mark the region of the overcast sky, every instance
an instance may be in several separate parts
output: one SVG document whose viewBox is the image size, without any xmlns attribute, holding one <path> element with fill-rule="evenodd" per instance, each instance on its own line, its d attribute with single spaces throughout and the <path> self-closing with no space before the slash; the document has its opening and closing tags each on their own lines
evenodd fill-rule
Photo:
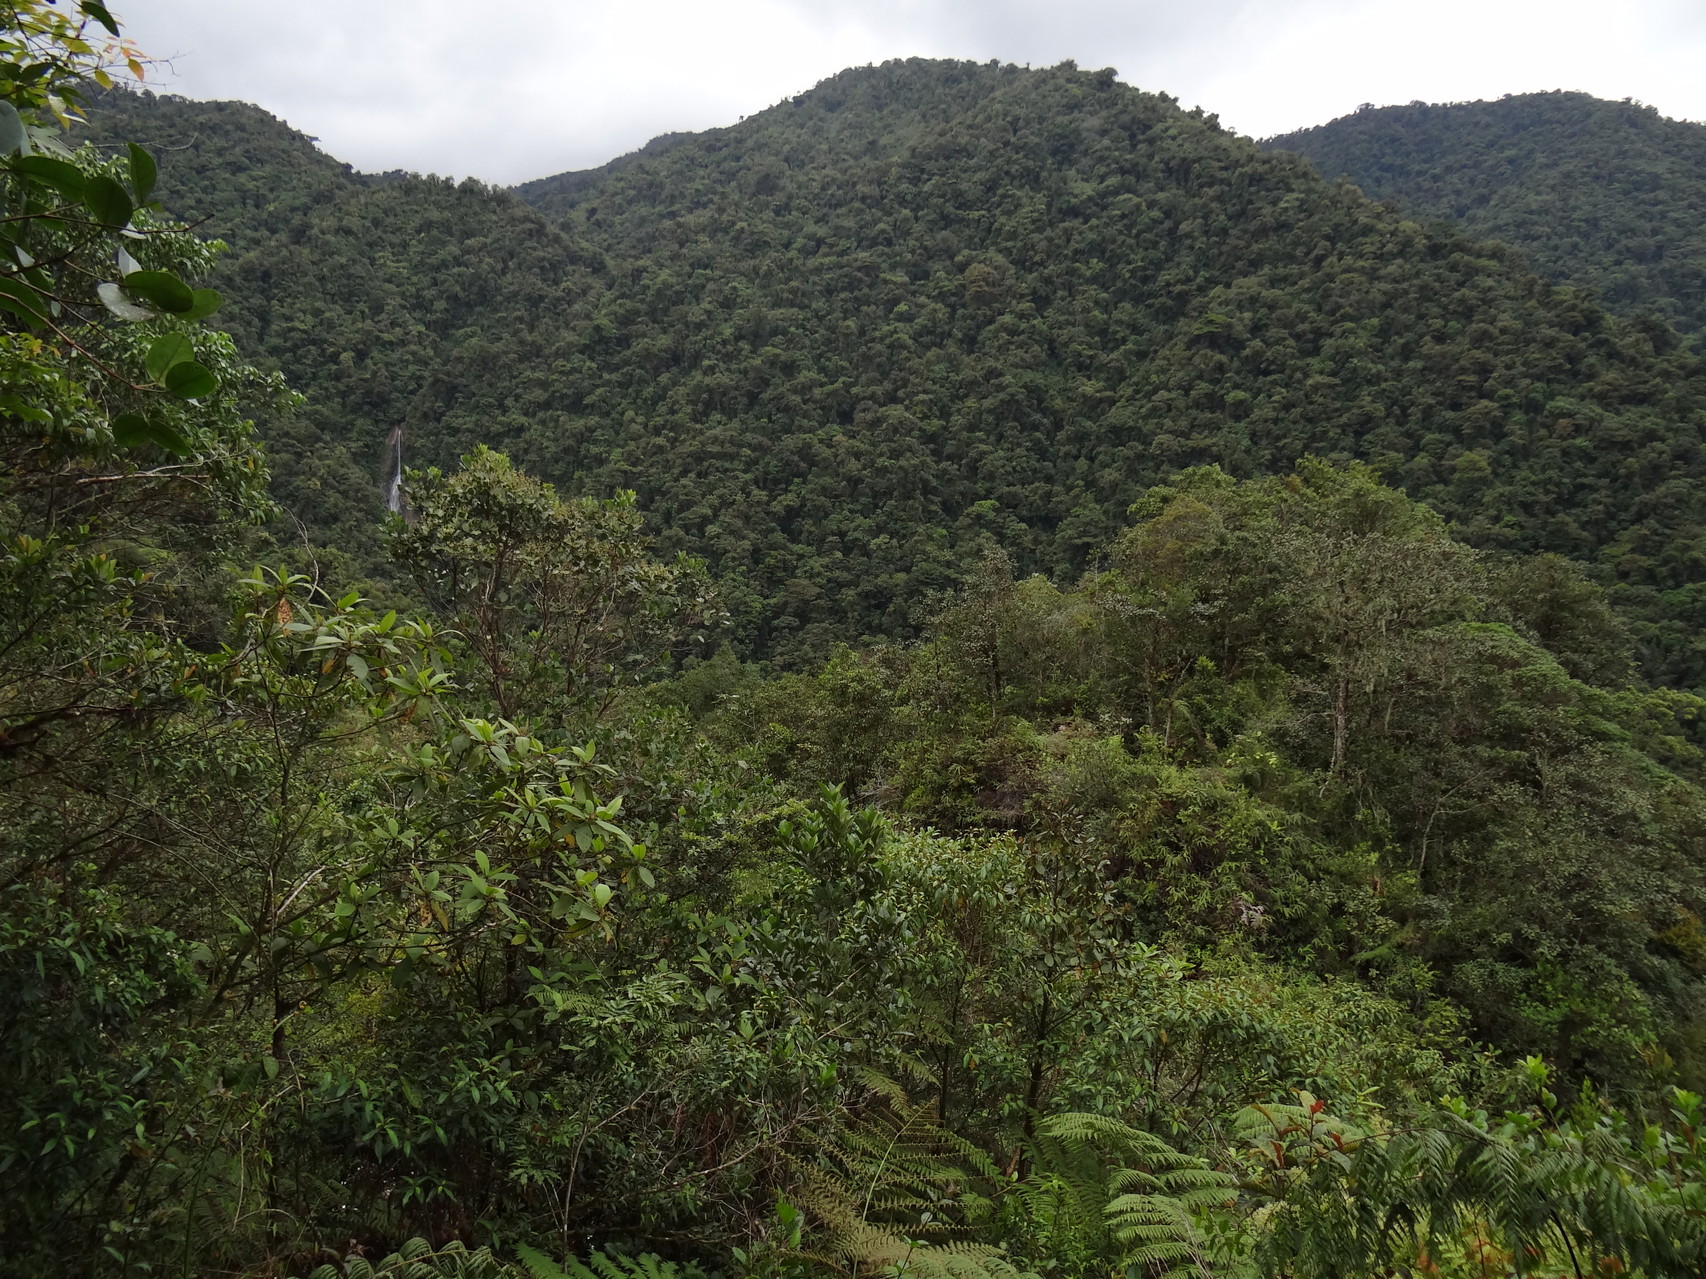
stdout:
<svg viewBox="0 0 1706 1279">
<path fill-rule="evenodd" d="M 507 183 L 600 164 L 662 133 L 728 125 L 849 66 L 914 55 L 1049 65 L 1070 57 L 1086 68 L 1116 67 L 1124 81 L 1214 111 L 1232 129 L 1259 137 L 1326 121 L 1364 103 L 1461 100 L 1560 87 L 1648 102 L 1670 116 L 1706 121 L 1706 0 L 626 0 L 109 0 L 131 37 L 164 64 L 150 74 L 153 87 L 198 98 L 237 98 L 260 104 L 363 170 L 409 169 Z"/>
</svg>

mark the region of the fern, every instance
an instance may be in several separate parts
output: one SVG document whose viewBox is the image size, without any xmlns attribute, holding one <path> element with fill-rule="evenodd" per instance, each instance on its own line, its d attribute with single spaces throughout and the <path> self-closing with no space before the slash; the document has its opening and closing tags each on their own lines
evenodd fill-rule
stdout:
<svg viewBox="0 0 1706 1279">
<path fill-rule="evenodd" d="M 374 1263 L 359 1255 L 349 1255 L 339 1264 L 324 1264 L 312 1271 L 308 1279 L 501 1279 L 514 1273 L 484 1247 L 470 1251 L 458 1241 L 436 1250 L 425 1239 L 413 1238 L 402 1244 L 397 1251 Z"/>
<path fill-rule="evenodd" d="M 1232 1197 L 1232 1181 L 1153 1135 L 1101 1115 L 1067 1114 L 1044 1120 L 1029 1143 L 1031 1171 L 1015 1186 L 982 1150 L 941 1126 L 931 1105 L 914 1106 L 888 1081 L 873 1082 L 881 1102 L 855 1123 L 819 1141 L 815 1161 L 800 1166 L 801 1184 L 793 1196 L 818 1224 L 816 1259 L 846 1274 L 876 1272 L 933 1279 L 1016 1279 L 1025 1274 L 990 1238 L 997 1198 L 1016 1197 L 1042 1255 L 1077 1254 L 1094 1268 L 1135 1267 L 1152 1277 L 1211 1274 L 1196 1219 Z"/>
<path fill-rule="evenodd" d="M 891 1080 L 870 1079 L 875 1098 L 867 1113 L 833 1133 L 818 1136 L 813 1160 L 795 1160 L 799 1183 L 791 1198 L 816 1222 L 816 1246 L 808 1256 L 843 1273 L 877 1272 L 929 1279 L 1032 1279 L 1012 1265 L 999 1248 L 975 1238 L 976 1228 L 988 1220 L 1002 1176 L 984 1151 L 940 1125 L 933 1103 L 914 1107 Z"/>
<path fill-rule="evenodd" d="M 1540 1107 L 1493 1117 L 1458 1104 L 1421 1130 L 1346 1140 L 1313 1102 L 1308 1108 L 1267 1107 L 1246 1116 L 1243 1131 L 1257 1139 L 1255 1154 L 1274 1164 L 1276 1208 L 1266 1217 L 1260 1257 L 1269 1270 L 1322 1279 L 1375 1275 L 1454 1252 L 1504 1258 L 1497 1263 L 1516 1275 L 1579 1270 L 1585 1257 L 1606 1267 L 1656 1276 L 1706 1273 L 1706 1215 L 1697 1190 L 1702 1159 L 1698 1098 L 1679 1092 L 1679 1133 L 1633 1126 L 1585 1096 L 1573 1115 L 1561 1115 L 1545 1086 L 1544 1066 L 1530 1062 L 1542 1090 Z"/>
<path fill-rule="evenodd" d="M 920 1245 L 885 1267 L 887 1273 L 912 1279 L 1038 1279 L 1035 1275 L 1019 1270 L 999 1250 L 990 1245 L 959 1244 Z"/>
<path fill-rule="evenodd" d="M 560 1267 L 543 1253 L 523 1244 L 515 1250 L 532 1279 L 704 1279 L 703 1272 L 694 1266 L 677 1264 L 650 1253 L 630 1256 L 595 1250 L 583 1261 L 572 1256 Z"/>
<path fill-rule="evenodd" d="M 1231 1178 L 1174 1149 L 1158 1137 L 1105 1115 L 1070 1113 L 1043 1120 L 1030 1144 L 1034 1168 L 1018 1189 L 1032 1219 L 1055 1249 L 1100 1256 L 1159 1275 L 1210 1275 L 1204 1241 L 1195 1223 L 1199 1216 L 1223 1205 L 1234 1193 Z"/>
</svg>

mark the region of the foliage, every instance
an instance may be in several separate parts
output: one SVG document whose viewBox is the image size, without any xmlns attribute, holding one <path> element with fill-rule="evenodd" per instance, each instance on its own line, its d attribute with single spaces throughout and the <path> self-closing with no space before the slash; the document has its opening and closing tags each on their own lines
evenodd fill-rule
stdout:
<svg viewBox="0 0 1706 1279">
<path fill-rule="evenodd" d="M 112 70 L 122 65 L 139 81 L 146 76 L 141 54 L 129 40 L 123 37 L 111 12 L 95 0 L 78 0 L 75 17 L 49 0 L 21 0 L 9 6 L 8 20 L 0 34 L 0 60 L 9 70 L 6 100 L 15 112 L 35 114 L 49 110 L 61 123 L 82 98 L 88 80 L 110 90 L 113 86 Z"/>
<path fill-rule="evenodd" d="M 1414 214 L 1446 219 L 1517 248 L 1548 278 L 1594 294 L 1615 313 L 1651 316 L 1640 326 L 1657 346 L 1674 342 L 1663 321 L 1697 342 L 1706 320 L 1699 210 L 1706 193 L 1706 126 L 1665 118 L 1650 106 L 1556 91 L 1505 96 L 1495 101 L 1365 108 L 1327 124 L 1268 140 L 1263 145 L 1304 155 L 1326 176 L 1346 175 L 1373 199 L 1396 201 Z"/>
<path fill-rule="evenodd" d="M 669 566 L 650 560 L 631 492 L 607 501 L 559 499 L 549 487 L 513 470 L 506 458 L 481 447 L 450 477 L 435 471 L 409 477 L 404 493 L 409 516 L 395 522 L 393 554 L 412 571 L 425 597 L 463 633 L 484 675 L 490 700 L 502 716 L 515 716 L 523 706 L 543 720 L 563 720 L 581 706 L 606 711 L 616 693 L 722 620 L 700 563 L 682 555 Z"/>
<path fill-rule="evenodd" d="M 815 1247 L 836 1270 L 851 1274 L 887 1268 L 928 1275 L 1012 1273 L 994 1248 L 970 1242 L 974 1231 L 988 1216 L 1000 1174 L 985 1153 L 942 1126 L 929 1105 L 911 1106 L 901 1090 L 887 1086 L 888 1097 L 822 1141 L 792 1197 L 813 1218 Z"/>
<path fill-rule="evenodd" d="M 405 1241 L 395 1252 L 385 1256 L 375 1263 L 358 1254 L 352 1254 L 340 1265 L 328 1263 L 311 1272 L 309 1279 L 385 1279 L 390 1276 L 423 1279 L 487 1279 L 514 1273 L 484 1248 L 469 1250 L 456 1241 L 436 1250 L 427 1240 L 418 1237 Z"/>
<path fill-rule="evenodd" d="M 1225 1208 L 1235 1199 L 1231 1178 L 1204 1165 L 1204 1161 L 1180 1154 L 1154 1135 L 1100 1114 L 1061 1114 L 1041 1123 L 1033 1140 L 1032 1167 L 1018 1189 L 1035 1242 L 1049 1254 L 1051 1271 L 1071 1273 L 1074 1261 L 1092 1273 L 1111 1262 L 1142 1273 L 1171 1276 L 1209 1273 L 1208 1245 L 1197 1219 Z"/>
<path fill-rule="evenodd" d="M 972 589 L 944 617 L 939 640 L 920 649 L 838 660 L 814 683 L 795 679 L 731 702 L 721 714 L 731 748 L 799 786 L 841 774 L 928 822 L 964 829 L 1006 827 L 1061 848 L 1061 863 L 1088 879 L 1057 930 L 1082 945 L 1103 916 L 1150 942 L 1308 957 L 1322 975 L 1356 973 L 1421 1011 L 1444 993 L 1472 1012 L 1476 1033 L 1503 1047 L 1546 1053 L 1605 1079 L 1643 1073 L 1663 1043 L 1687 1052 L 1699 969 L 1665 938 L 1702 908 L 1694 842 L 1702 813 L 1697 770 L 1654 744 L 1679 777 L 1642 752 L 1645 716 L 1668 703 L 1634 687 L 1599 688 L 1568 676 L 1576 629 L 1559 615 L 1603 616 L 1586 585 L 1572 577 L 1512 607 L 1501 594 L 1517 569 L 1457 544 L 1436 516 L 1360 471 L 1308 464 L 1292 477 L 1236 485 L 1218 471 L 1188 472 L 1135 508 L 1138 520 L 1109 553 L 1107 570 L 1067 592 L 1039 580 Z M 1536 608 L 1559 653 L 1539 643 Z"/>
<path fill-rule="evenodd" d="M 1389 1133 L 1363 1134 L 1323 1114 L 1323 1103 L 1304 1095 L 1300 1106 L 1260 1107 L 1251 1114 L 1246 1130 L 1259 1140 L 1251 1156 L 1265 1167 L 1262 1180 L 1276 1198 L 1263 1243 L 1267 1266 L 1288 1274 L 1350 1276 L 1387 1274 L 1392 1266 L 1467 1263 L 1473 1273 L 1508 1275 L 1572 1273 L 1672 1275 L 1697 1272 L 1706 1243 L 1700 1216 L 1699 1097 L 1676 1091 L 1668 1124 L 1639 1125 L 1601 1105 L 1589 1089 L 1569 1108 L 1548 1090 L 1545 1065 L 1532 1058 L 1526 1065 L 1538 1102 L 1494 1116 L 1456 1101 L 1427 1128 Z"/>
<path fill-rule="evenodd" d="M 1493 453 L 1468 449 L 1431 507 L 1345 457 L 1280 468 L 1308 414 L 1360 439 L 1332 360 L 1381 361 L 1392 402 L 1461 381 L 1490 341 L 1494 380 L 1523 377 L 1565 304 L 1507 266 L 1438 263 L 1448 246 L 1101 75 L 905 64 L 851 75 L 728 136 L 730 156 L 681 138 L 604 174 L 531 192 L 610 246 L 595 251 L 491 191 L 408 180 L 368 184 L 295 144 L 289 182 L 227 153 L 195 191 L 248 222 L 225 324 L 263 354 L 348 349 L 349 450 L 292 454 L 284 494 L 322 493 L 316 527 L 353 531 L 341 554 L 267 543 L 268 480 L 251 413 L 280 452 L 332 437 L 330 399 L 289 427 L 290 394 L 198 322 L 213 252 L 150 210 L 150 153 L 65 152 L 40 113 L 58 78 L 100 56 L 75 25 L 30 4 L 0 13 L 9 92 L 28 128 L 0 160 L 18 270 L 1 269 L 0 706 L 0 1246 L 8 1274 L 521 1275 L 616 1279 L 925 1275 L 1531 1273 L 1572 1260 L 1658 1275 L 1700 1268 L 1696 1079 L 1705 1060 L 1700 698 L 1640 680 L 1663 646 L 1571 560 L 1474 547 Z M 1196 466 L 1139 490 L 1135 420 L 1222 431 L 1207 385 L 1302 377 L 1296 350 L 1268 368 L 1199 308 L 1207 290 L 1269 289 L 1260 338 L 1323 336 L 1322 282 L 1337 251 L 1387 255 L 1389 291 L 1445 339 L 1334 329 L 1296 404 L 1245 406 L 1237 471 Z M 1583 311 L 1569 378 L 1593 378 L 1604 448 L 1562 478 L 1584 484 L 1644 430 L 1673 443 L 1688 427 L 1691 365 L 1623 350 L 1629 332 Z M 705 531 L 746 650 L 803 663 L 839 634 L 926 631 L 924 643 L 836 648 L 820 668 L 783 675 L 698 647 L 721 617 L 707 567 L 677 553 Z M 589 466 L 561 494 L 486 447 L 505 438 L 531 461 L 565 422 Z M 1041 444 L 1056 418 L 1101 431 L 1106 484 Z M 349 459 L 381 439 L 397 505 L 387 533 L 351 495 L 374 486 Z M 1448 331 L 1470 302 L 1420 299 L 1423 282 L 1479 289 L 1510 340 Z M 436 618 L 370 603 L 339 578 L 413 582 Z M 266 151 L 254 114 L 110 98 L 177 123 L 220 117 Z M 624 474 L 718 509 L 665 505 L 652 542 Z M 1563 475 L 1542 458 L 1483 512 L 1540 492 Z M 830 537 L 859 588 L 825 603 Z M 422 396 L 405 417 L 362 346 Z M 403 442 L 451 458 L 458 471 L 405 468 Z M 1529 1093 L 1505 1097 L 1505 1067 L 1530 1052 Z M 679 219 L 658 216 L 668 180 L 689 183 Z M 1091 569 L 1072 584 L 1025 573 L 1037 564 Z M 1686 490 L 1648 531 L 1687 527 Z M 1167 379 L 1189 366 L 1193 398 L 1170 400 Z"/>
<path fill-rule="evenodd" d="M 602 1251 L 593 1251 L 584 1262 L 572 1256 L 560 1267 L 535 1249 L 524 1246 L 517 1250 L 528 1272 L 535 1279 L 701 1279 L 702 1273 L 694 1266 L 680 1266 L 649 1253 L 631 1257 Z"/>
<path fill-rule="evenodd" d="M 807 670 L 843 641 L 915 635 L 995 539 L 1023 575 L 1076 576 L 1146 490 L 1182 467 L 1213 462 L 1239 478 L 1287 472 L 1302 454 L 1365 459 L 1481 547 L 1562 555 L 1587 565 L 1637 627 L 1644 670 L 1665 683 L 1699 683 L 1694 550 L 1700 531 L 1699 366 L 1654 329 L 1620 322 L 1529 274 L 1514 251 L 1409 219 L 1103 72 L 911 61 L 849 71 L 730 128 L 675 138 L 602 170 L 526 183 L 516 195 L 431 179 L 361 180 L 245 107 L 121 96 L 94 118 L 98 135 L 170 141 L 164 189 L 241 250 L 220 278 L 239 283 L 220 321 L 309 395 L 295 424 L 267 423 L 284 500 L 315 532 L 327 564 L 354 582 L 389 578 L 374 531 L 400 438 L 410 460 L 445 467 L 483 442 L 577 496 L 635 490 L 663 552 L 702 555 L 721 588 L 739 653 Z M 251 193 L 263 164 L 283 189 L 262 200 Z"/>
</svg>

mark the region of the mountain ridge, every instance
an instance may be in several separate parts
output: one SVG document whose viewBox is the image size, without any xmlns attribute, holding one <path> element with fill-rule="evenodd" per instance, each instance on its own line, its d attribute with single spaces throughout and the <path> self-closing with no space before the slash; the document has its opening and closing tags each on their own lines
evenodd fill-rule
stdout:
<svg viewBox="0 0 1706 1279">
<path fill-rule="evenodd" d="M 726 585 L 745 652 L 810 665 L 841 641 L 913 633 L 994 539 L 1025 569 L 1073 578 L 1147 488 L 1185 466 L 1216 463 L 1241 476 L 1285 470 L 1302 454 L 1370 461 L 1490 549 L 1562 551 L 1592 566 L 1641 622 L 1650 670 L 1693 683 L 1694 547 L 1702 522 L 1702 372 L 1661 325 L 1626 324 L 1530 275 L 1516 251 L 1407 219 L 1160 96 L 1119 85 L 1111 73 L 906 60 L 846 72 L 741 123 L 510 192 L 412 177 L 382 185 L 310 174 L 331 197 L 226 204 L 266 234 L 224 269 L 239 281 L 227 323 L 310 395 L 280 467 L 286 498 L 344 545 L 374 536 L 382 442 L 403 422 L 416 461 L 442 463 L 485 441 L 574 492 L 636 488 L 664 547 L 706 554 Z"/>
<path fill-rule="evenodd" d="M 1329 178 L 1344 174 L 1374 199 L 1392 199 L 1417 216 L 1441 217 L 1520 249 L 1537 272 L 1556 282 L 1592 289 L 1608 308 L 1622 314 L 1654 309 L 1699 344 L 1706 324 L 1706 124 L 1664 117 L 1651 106 L 1561 90 L 1461 103 L 1368 107 L 1325 124 L 1264 140 L 1263 147 L 1304 155 Z"/>
</svg>

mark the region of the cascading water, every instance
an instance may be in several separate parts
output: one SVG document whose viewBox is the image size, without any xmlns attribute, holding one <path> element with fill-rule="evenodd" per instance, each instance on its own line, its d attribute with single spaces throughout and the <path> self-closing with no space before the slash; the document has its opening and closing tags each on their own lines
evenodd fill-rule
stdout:
<svg viewBox="0 0 1706 1279">
<path fill-rule="evenodd" d="M 391 431 L 388 443 L 392 456 L 392 474 L 389 486 L 387 502 L 389 511 L 394 514 L 401 514 L 403 505 L 403 466 L 402 459 L 403 427 L 400 423 Z"/>
</svg>

